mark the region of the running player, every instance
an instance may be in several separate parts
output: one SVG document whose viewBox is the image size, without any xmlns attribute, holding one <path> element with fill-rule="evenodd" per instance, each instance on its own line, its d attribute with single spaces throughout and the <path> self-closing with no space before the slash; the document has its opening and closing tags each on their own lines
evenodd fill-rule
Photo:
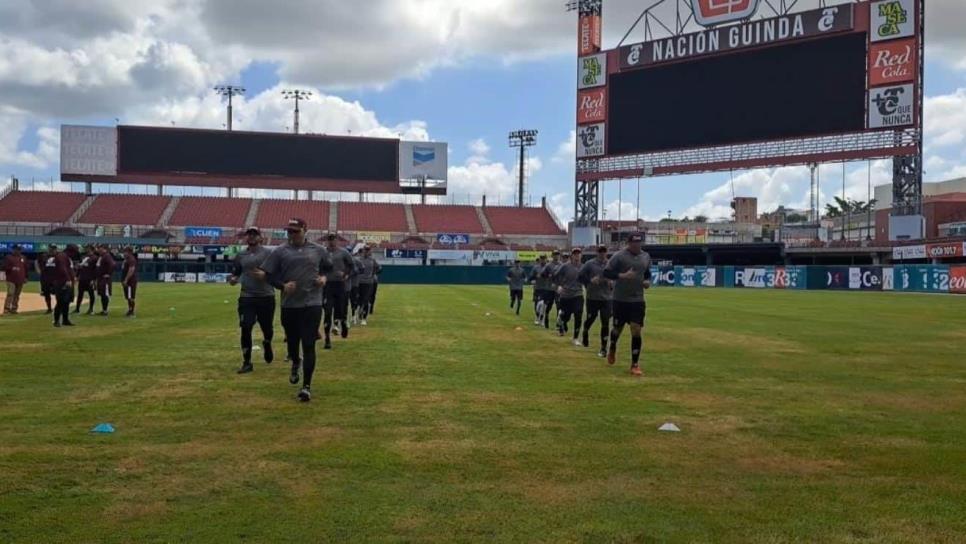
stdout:
<svg viewBox="0 0 966 544">
<path fill-rule="evenodd" d="M 40 291 L 47 307 L 46 314 L 53 314 L 52 302 L 53 290 L 51 282 L 51 277 L 52 269 L 46 266 L 50 255 L 46 252 L 40 252 L 37 256 L 34 266 L 36 271 L 40 278 Z"/>
<path fill-rule="evenodd" d="M 610 344 L 607 356 L 608 363 L 612 365 L 616 363 L 616 352 L 619 339 L 625 324 L 630 325 L 632 335 L 631 348 L 631 373 L 636 376 L 642 376 L 639 361 L 643 348 L 642 332 L 646 314 L 644 291 L 651 286 L 650 256 L 642 250 L 643 235 L 635 233 L 628 238 L 626 249 L 617 252 L 609 261 L 604 272 L 605 277 L 615 281 L 613 301 L 614 326 L 610 335 Z"/>
<path fill-rule="evenodd" d="M 346 283 L 355 271 L 355 266 L 351 254 L 348 250 L 338 245 L 338 236 L 334 233 L 329 233 L 326 238 L 326 249 L 332 268 L 327 275 L 327 282 L 325 288 L 325 313 L 324 326 L 325 338 L 324 349 L 331 349 L 330 335 L 334 321 L 338 322 L 338 327 L 342 338 L 347 338 L 349 331 L 349 325 L 346 314 Z"/>
<path fill-rule="evenodd" d="M 126 301 L 128 305 L 128 310 L 126 317 L 131 318 L 135 318 L 136 294 L 138 281 L 137 268 L 137 259 L 131 247 L 124 248 L 124 258 L 122 270 L 122 284 Z"/>
<path fill-rule="evenodd" d="M 583 287 L 579 281 L 582 251 L 578 248 L 573 248 L 571 253 L 569 261 L 560 265 L 554 275 L 554 282 L 558 285 L 557 292 L 559 299 L 558 303 L 560 316 L 557 329 L 560 336 L 564 336 L 567 331 L 571 315 L 574 319 L 573 342 L 574 346 L 582 346 L 578 338 L 580 333 L 584 307 Z"/>
<path fill-rule="evenodd" d="M 101 302 L 102 310 L 99 315 L 107 316 L 112 292 L 112 288 L 113 274 L 116 267 L 116 263 L 107 246 L 102 244 L 98 249 L 99 257 L 97 261 L 97 287 Z"/>
<path fill-rule="evenodd" d="M 89 303 L 87 315 L 92 315 L 94 311 L 95 298 L 95 285 L 97 269 L 97 259 L 92 245 L 85 246 L 85 253 L 78 265 L 78 285 L 76 305 L 74 313 L 79 315 L 81 306 L 83 303 L 85 293 L 88 297 Z"/>
<path fill-rule="evenodd" d="M 373 274 L 373 278 L 371 290 L 371 294 L 368 301 L 367 316 L 374 315 L 374 311 L 377 295 L 379 283 L 379 274 L 381 271 L 381 266 L 377 266 L 377 271 Z"/>
<path fill-rule="evenodd" d="M 381 265 L 371 256 L 371 248 L 367 245 L 363 250 L 363 256 L 359 259 L 360 263 L 359 282 L 359 296 L 362 301 L 373 301 L 373 290 L 377 281 L 377 276 L 381 271 Z M 363 303 L 361 310 L 360 320 L 360 324 L 364 326 L 368 325 L 367 319 L 372 308 Z"/>
<path fill-rule="evenodd" d="M 50 244 L 47 259 L 43 266 L 49 271 L 50 285 L 56 300 L 53 325 L 57 327 L 74 325 L 69 318 L 71 302 L 73 301 L 73 288 L 75 277 L 71 260 L 66 253 L 60 251 L 56 245 Z"/>
<path fill-rule="evenodd" d="M 534 324 L 538 326 L 543 323 L 544 319 L 546 292 L 549 287 L 550 283 L 549 279 L 544 275 L 544 271 L 547 266 L 547 262 L 546 255 L 540 255 L 530 272 L 530 278 L 534 285 L 534 291 L 533 295 L 534 301 L 534 311 L 535 317 Z"/>
<path fill-rule="evenodd" d="M 359 285 L 359 279 L 362 269 L 361 261 L 358 252 L 353 257 L 354 266 L 356 273 L 349 279 L 349 298 L 351 305 L 351 323 L 356 326 L 359 322 L 359 316 L 361 309 L 361 305 Z"/>
<path fill-rule="evenodd" d="M 27 266 L 25 257 L 21 254 L 21 245 L 14 245 L 12 248 L 12 253 L 4 258 L 2 269 L 5 274 L 5 278 L 7 286 L 7 292 L 4 307 L 4 313 L 14 315 L 18 314 L 19 301 L 24 285 L 27 280 Z"/>
<path fill-rule="evenodd" d="M 584 325 L 582 340 L 583 347 L 589 347 L 589 331 L 599 315 L 601 321 L 600 334 L 601 347 L 598 356 L 604 358 L 607 354 L 607 341 L 609 334 L 612 311 L 613 281 L 603 277 L 604 270 L 607 264 L 607 249 L 604 245 L 597 248 L 597 256 L 583 265 L 580 274 L 581 282 L 586 286 L 587 308 L 587 315 Z"/>
<path fill-rule="evenodd" d="M 324 248 L 306 240 L 307 224 L 303 219 L 293 218 L 287 223 L 288 242 L 274 250 L 257 270 L 256 277 L 268 280 L 270 284 L 282 290 L 281 317 L 292 362 L 289 382 L 294 385 L 300 381 L 299 370 L 303 370 L 302 387 L 297 396 L 301 402 L 311 401 L 311 386 L 316 363 L 316 345 L 323 312 L 323 289 L 327 282 L 326 276 L 332 269 L 332 265 Z"/>
<path fill-rule="evenodd" d="M 274 357 L 272 346 L 273 332 L 273 323 L 275 311 L 275 289 L 262 277 L 257 277 L 254 273 L 264 262 L 272 252 L 261 245 L 262 237 L 259 228 L 251 227 L 245 231 L 247 247 L 235 257 L 232 272 L 228 279 L 228 283 L 233 286 L 241 282 L 241 289 L 238 301 L 238 312 L 241 335 L 240 340 L 243 358 L 243 362 L 237 373 L 242 374 L 253 372 L 252 355 L 253 342 L 252 331 L 257 321 L 263 337 L 262 343 L 264 360 L 270 365 Z"/>
<path fill-rule="evenodd" d="M 526 280 L 526 272 L 521 268 L 519 260 L 515 260 L 513 265 L 507 273 L 506 277 L 509 285 L 510 293 L 510 309 L 512 310 L 516 305 L 516 315 L 520 315 L 520 308 L 522 303 L 524 284 Z"/>
<path fill-rule="evenodd" d="M 557 271 L 561 265 L 561 252 L 555 249 L 552 254 L 552 259 L 544 268 L 543 274 L 550 280 L 544 295 L 544 327 L 549 330 L 550 315 L 555 315 L 555 327 L 559 328 L 560 322 L 559 304 L 557 304 L 559 295 L 557 291 L 558 287 L 554 280 Z M 557 308 L 557 312 L 552 311 L 556 303 Z"/>
</svg>

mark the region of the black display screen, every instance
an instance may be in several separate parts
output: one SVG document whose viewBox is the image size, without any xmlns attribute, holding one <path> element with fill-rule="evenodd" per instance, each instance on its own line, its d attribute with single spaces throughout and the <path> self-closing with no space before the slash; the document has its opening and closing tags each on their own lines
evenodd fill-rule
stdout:
<svg viewBox="0 0 966 544">
<path fill-rule="evenodd" d="M 214 176 L 267 176 L 297 178 L 398 182 L 398 140 L 319 136 L 122 126 L 118 128 L 119 148 L 119 173 L 172 173 Z"/>
<path fill-rule="evenodd" d="M 866 33 L 854 33 L 840 36 L 610 75 L 609 87 L 609 113 L 606 144 L 608 154 L 614 155 L 694 148 L 828 134 L 863 131 L 866 124 Z"/>
</svg>

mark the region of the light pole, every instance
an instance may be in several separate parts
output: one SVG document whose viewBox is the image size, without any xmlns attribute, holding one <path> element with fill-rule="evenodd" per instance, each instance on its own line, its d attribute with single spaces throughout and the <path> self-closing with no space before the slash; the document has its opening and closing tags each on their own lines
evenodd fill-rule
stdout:
<svg viewBox="0 0 966 544">
<path fill-rule="evenodd" d="M 526 149 L 536 145 L 538 132 L 537 130 L 518 130 L 510 133 L 508 138 L 510 148 L 520 148 L 518 207 L 522 208 L 524 205 L 525 165 L 525 159 Z"/>
<path fill-rule="evenodd" d="M 232 131 L 232 98 L 236 95 L 242 95 L 247 91 L 244 87 L 228 85 L 219 85 L 214 87 L 215 92 L 222 96 L 227 96 L 228 100 L 227 111 L 227 118 L 226 127 L 228 131 Z"/>
<path fill-rule="evenodd" d="M 300 112 L 299 107 L 299 101 L 307 99 L 312 96 L 312 92 L 298 89 L 292 90 L 283 90 L 282 95 L 284 99 L 293 99 L 295 102 L 293 130 L 295 134 L 299 134 L 299 116 Z"/>
</svg>

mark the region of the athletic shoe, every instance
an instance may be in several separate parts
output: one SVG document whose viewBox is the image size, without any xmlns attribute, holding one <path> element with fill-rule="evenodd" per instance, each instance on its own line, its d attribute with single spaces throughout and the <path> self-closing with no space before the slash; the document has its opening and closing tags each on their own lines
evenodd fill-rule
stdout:
<svg viewBox="0 0 966 544">
<path fill-rule="evenodd" d="M 56 328 L 60 328 L 61 326 L 62 325 L 58 322 L 54 322 L 53 325 Z"/>
<path fill-rule="evenodd" d="M 107 311 L 102 311 L 97 314 L 100 316 L 107 316 L 109 315 Z"/>
<path fill-rule="evenodd" d="M 250 363 L 243 363 L 243 365 L 237 370 L 237 374 L 242 375 L 240 374 L 245 374 L 253 372 L 254 369 L 252 364 Z"/>
<path fill-rule="evenodd" d="M 87 313 L 86 311 L 86 315 L 89 316 L 94 315 L 94 311 L 91 309 L 90 311 L 89 309 Z"/>
<path fill-rule="evenodd" d="M 332 328 L 331 326 L 331 331 L 337 335 L 339 335 L 341 327 L 338 323 L 333 323 Z"/>
<path fill-rule="evenodd" d="M 614 350 L 610 350 L 607 354 L 607 361 L 609 365 L 614 365 L 616 362 L 616 351 Z"/>
<path fill-rule="evenodd" d="M 328 338 L 327 337 L 324 343 L 324 349 L 327 350 L 331 350 L 332 348 L 331 340 Z"/>
<path fill-rule="evenodd" d="M 70 327 L 75 326 L 74 323 L 73 323 L 69 321 L 65 321 L 63 324 L 63 326 L 66 326 Z"/>
<path fill-rule="evenodd" d="M 606 358 L 607 356 L 607 351 L 603 348 L 598 351 L 597 356 L 600 358 Z"/>
<path fill-rule="evenodd" d="M 572 343 L 573 343 L 574 346 L 579 347 L 585 347 L 578 338 L 574 338 Z"/>
<path fill-rule="evenodd" d="M 80 313 L 80 309 L 79 308 L 75 309 L 72 313 L 74 314 L 78 314 Z"/>
<path fill-rule="evenodd" d="M 299 369 L 300 363 L 292 365 L 290 376 L 289 378 L 290 384 L 294 385 L 299 383 L 300 379 L 299 373 Z"/>
<path fill-rule="evenodd" d="M 45 313 L 46 314 L 52 314 L 53 312 L 53 310 L 52 309 L 48 309 Z"/>
<path fill-rule="evenodd" d="M 298 393 L 297 397 L 300 402 L 307 402 L 311 401 L 311 392 L 309 387 L 303 387 Z"/>
<path fill-rule="evenodd" d="M 362 319 L 360 323 L 362 326 L 366 326 L 368 325 L 367 320 L 368 319 Z"/>
<path fill-rule="evenodd" d="M 266 364 L 271 364 L 274 359 L 274 355 L 271 342 L 263 341 L 262 346 L 263 344 L 263 354 Z"/>
<path fill-rule="evenodd" d="M 630 373 L 635 376 L 642 376 L 642 372 L 639 366 L 635 365 L 631 367 Z"/>
<path fill-rule="evenodd" d="M 341 330 L 341 336 L 344 340 L 348 337 L 349 333 L 349 326 L 347 322 L 343 322 L 343 323 L 340 330 Z"/>
<path fill-rule="evenodd" d="M 130 312 L 125 315 L 126 318 L 136 318 L 136 315 L 133 313 Z"/>
</svg>

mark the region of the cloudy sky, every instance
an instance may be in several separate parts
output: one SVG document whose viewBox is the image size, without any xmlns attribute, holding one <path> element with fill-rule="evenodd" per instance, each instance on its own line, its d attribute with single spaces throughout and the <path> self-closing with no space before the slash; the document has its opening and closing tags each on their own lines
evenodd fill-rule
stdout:
<svg viewBox="0 0 966 544">
<path fill-rule="evenodd" d="M 450 192 L 461 196 L 487 193 L 490 201 L 510 202 L 515 188 L 514 153 L 506 145 L 507 132 L 523 127 L 541 130 L 529 167 L 532 199 L 547 196 L 562 221 L 573 215 L 573 105 L 575 101 L 575 15 L 564 12 L 564 0 L 285 0 L 0 0 L 0 176 L 14 174 L 25 181 L 57 179 L 60 123 L 151 124 L 220 128 L 224 122 L 224 105 L 210 88 L 223 83 L 245 85 L 249 93 L 235 104 L 237 130 L 290 131 L 292 104 L 281 100 L 281 88 L 311 89 L 315 97 L 302 107 L 302 131 L 335 134 L 388 135 L 450 143 Z M 929 0 L 926 124 L 928 182 L 966 176 L 966 32 L 966 1 Z M 808 190 L 807 171 L 799 167 L 708 175 L 658 178 L 641 183 L 641 216 L 692 215 L 727 216 L 733 187 L 738 196 L 758 196 L 763 210 L 785 205 L 804 207 Z M 605 47 L 614 47 L 647 3 L 640 0 L 605 0 Z M 633 217 L 637 207 L 637 182 L 605 185 L 606 217 Z M 845 173 L 849 197 L 865 199 L 868 165 L 849 164 Z M 842 165 L 830 165 L 822 171 L 823 192 L 829 197 L 842 191 Z M 889 165 L 875 163 L 872 170 L 875 184 L 890 182 Z"/>
</svg>

